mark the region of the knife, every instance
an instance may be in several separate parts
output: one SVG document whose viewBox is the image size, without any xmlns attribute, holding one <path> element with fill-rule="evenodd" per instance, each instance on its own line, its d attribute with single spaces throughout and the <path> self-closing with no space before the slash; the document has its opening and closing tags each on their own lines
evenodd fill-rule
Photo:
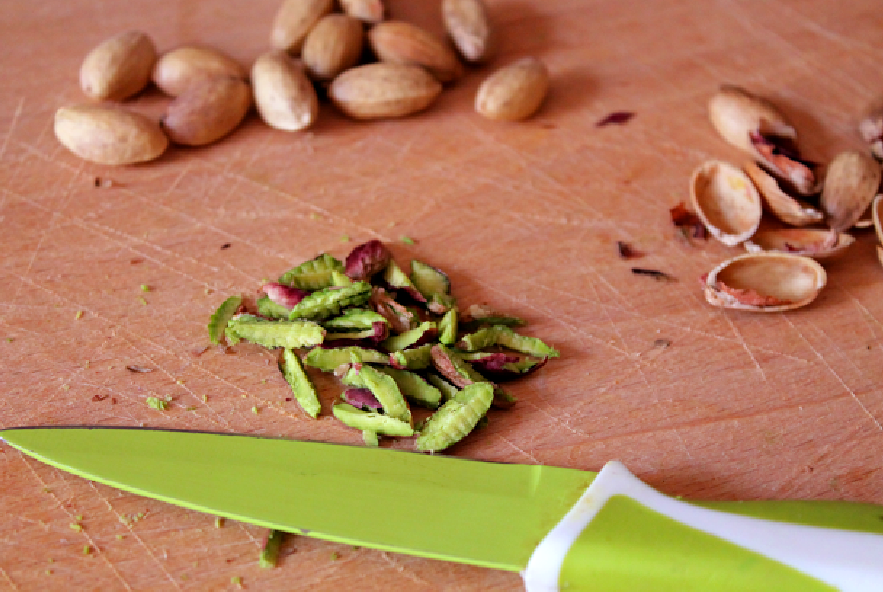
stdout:
<svg viewBox="0 0 883 592">
<path fill-rule="evenodd" d="M 601 591 L 672 590 L 883 591 L 883 506 L 831 501 L 685 502 L 661 494 L 632 475 L 620 462 L 609 462 L 600 473 L 539 465 L 500 464 L 394 450 L 226 434 L 132 428 L 95 428 L 54 427 L 0 429 L 0 439 L 36 459 L 91 480 L 184 507 L 274 529 L 350 544 L 521 573 L 528 592 L 564 589 Z"/>
</svg>

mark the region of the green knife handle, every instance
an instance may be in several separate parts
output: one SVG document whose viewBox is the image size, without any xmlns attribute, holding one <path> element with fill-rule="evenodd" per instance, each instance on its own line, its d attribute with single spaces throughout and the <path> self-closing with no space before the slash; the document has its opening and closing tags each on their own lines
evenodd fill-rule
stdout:
<svg viewBox="0 0 883 592">
<path fill-rule="evenodd" d="M 560 590 L 684 592 L 689 591 L 746 591 L 807 592 L 819 590 L 883 592 L 883 506 L 842 502 L 685 502 L 663 495 L 633 476 L 620 462 L 608 463 L 581 499 L 536 549 L 523 575 L 527 592 Z"/>
</svg>

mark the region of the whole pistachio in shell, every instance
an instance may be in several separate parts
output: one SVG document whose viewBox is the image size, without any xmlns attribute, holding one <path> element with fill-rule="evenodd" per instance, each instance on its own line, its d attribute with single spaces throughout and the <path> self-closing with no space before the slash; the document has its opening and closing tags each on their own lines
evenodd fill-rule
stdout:
<svg viewBox="0 0 883 592">
<path fill-rule="evenodd" d="M 695 170 L 690 180 L 690 192 L 692 205 L 707 229 L 716 239 L 728 246 L 734 246 L 750 238 L 758 228 L 762 215 L 762 208 L 760 196 L 748 176 L 736 167 L 728 163 L 712 160 L 704 163 Z"/>
<path fill-rule="evenodd" d="M 762 252 L 745 254 L 726 261 L 715 268 L 704 279 L 704 291 L 706 299 L 712 306 L 758 312 L 778 312 L 802 307 L 813 301 L 826 283 L 826 272 L 817 262 L 810 258 L 791 254 Z"/>
<path fill-rule="evenodd" d="M 880 185 L 881 177 L 881 166 L 869 155 L 855 151 L 847 151 L 836 156 L 828 168 L 824 183 L 820 201 L 822 208 L 828 216 L 829 226 L 832 231 L 839 232 L 850 227 L 861 217 L 873 200 Z"/>
<path fill-rule="evenodd" d="M 736 86 L 724 85 L 708 102 L 709 117 L 712 124 L 725 141 L 750 154 L 767 169 L 790 185 L 801 195 L 813 194 L 815 186 L 815 176 L 812 170 L 802 162 L 795 146 L 796 130 L 771 103 Z"/>
<path fill-rule="evenodd" d="M 823 222 L 824 214 L 818 210 L 797 200 L 783 190 L 776 178 L 771 175 L 765 170 L 753 162 L 744 164 L 743 169 L 752 181 L 763 199 L 768 209 L 777 217 L 784 222 L 793 226 L 804 226 Z"/>
<path fill-rule="evenodd" d="M 780 229 L 776 230 L 760 230 L 750 240 L 743 243 L 748 252 L 778 252 L 806 256 L 816 259 L 828 258 L 838 255 L 855 242 L 855 238 L 849 234 L 843 233 L 838 234 L 824 229 Z"/>
</svg>

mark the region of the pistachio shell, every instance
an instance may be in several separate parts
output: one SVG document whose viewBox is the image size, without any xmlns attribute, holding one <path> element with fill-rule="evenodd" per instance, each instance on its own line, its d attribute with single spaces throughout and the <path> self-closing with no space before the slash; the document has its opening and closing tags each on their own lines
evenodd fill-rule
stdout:
<svg viewBox="0 0 883 592">
<path fill-rule="evenodd" d="M 258 57 L 253 66 L 251 76 L 256 106 L 261 117 L 270 127 L 287 131 L 295 131 L 307 128 L 316 120 L 319 108 L 317 94 L 312 84 L 308 79 L 302 65 L 289 57 L 284 51 L 273 50 Z"/>
<path fill-rule="evenodd" d="M 837 155 L 828 168 L 821 196 L 821 206 L 828 216 L 830 229 L 838 232 L 851 227 L 864 213 L 874 198 L 880 185 L 881 177 L 881 167 L 873 158 L 866 154 L 855 151 L 848 151 Z"/>
<path fill-rule="evenodd" d="M 330 14 L 321 18 L 306 37 L 301 52 L 301 57 L 308 72 L 316 79 L 322 81 L 329 81 L 345 70 L 357 65 L 362 52 L 363 42 L 363 24 L 359 19 L 341 14 Z"/>
<path fill-rule="evenodd" d="M 763 198 L 769 210 L 785 223 L 795 226 L 804 226 L 822 222 L 825 216 L 816 209 L 795 199 L 782 190 L 777 179 L 753 162 L 743 164 L 743 169 L 752 181 Z"/>
<path fill-rule="evenodd" d="M 170 51 L 162 55 L 156 62 L 153 69 L 152 78 L 157 87 L 170 96 L 177 97 L 198 80 L 204 78 L 225 77 L 246 78 L 246 71 L 236 60 L 217 50 L 208 47 L 184 46 Z"/>
<path fill-rule="evenodd" d="M 191 85 L 169 105 L 166 113 L 161 122 L 163 128 L 170 140 L 178 145 L 199 146 L 211 143 L 231 133 L 243 119 L 251 106 L 252 92 L 248 84 L 238 78 L 205 78 Z"/>
<path fill-rule="evenodd" d="M 139 31 L 128 31 L 106 40 L 90 51 L 84 60 L 80 70 L 80 82 L 83 92 L 91 98 L 101 100 L 123 100 L 141 91 L 150 80 L 151 73 L 157 58 L 155 45 L 148 35 Z"/>
<path fill-rule="evenodd" d="M 464 73 L 464 69 L 453 50 L 445 43 L 427 31 L 415 25 L 400 21 L 385 21 L 373 26 L 368 34 L 368 40 L 374 52 L 380 61 L 396 64 L 421 66 L 430 72 L 435 78 L 444 83 L 459 79 Z"/>
<path fill-rule="evenodd" d="M 769 102 L 738 87 L 725 85 L 708 101 L 709 120 L 724 140 L 751 155 L 773 173 L 789 182 L 801 195 L 813 193 L 815 186 L 814 174 L 804 165 L 791 158 L 780 154 L 767 143 L 759 140 L 779 139 L 792 144 L 796 139 L 796 131 L 780 112 Z"/>
<path fill-rule="evenodd" d="M 492 31 L 483 0 L 442 0 L 442 15 L 446 30 L 454 45 L 466 61 L 474 63 L 485 61 L 490 56 L 493 46 L 493 38 Z"/>
<path fill-rule="evenodd" d="M 114 106 L 89 104 L 63 107 L 56 112 L 54 120 L 54 132 L 60 143 L 82 159 L 100 164 L 115 165 L 133 164 L 152 160 L 160 156 L 168 147 L 168 139 L 156 122 L 140 114 L 126 111 Z"/>
<path fill-rule="evenodd" d="M 704 163 L 695 170 L 690 180 L 690 192 L 693 207 L 710 233 L 721 242 L 729 246 L 734 246 L 750 238 L 758 228 L 762 214 L 761 200 L 757 191 L 748 176 L 733 165 L 720 161 L 711 160 Z"/>
<path fill-rule="evenodd" d="M 839 254 L 856 241 L 854 237 L 846 233 L 834 234 L 828 230 L 814 229 L 780 229 L 758 231 L 751 240 L 744 243 L 746 250 L 750 252 L 779 252 L 807 256 L 816 259 L 828 258 Z"/>
<path fill-rule="evenodd" d="M 341 7 L 345 14 L 371 24 L 378 23 L 384 19 L 384 5 L 382 0 L 340 0 Z"/>
<path fill-rule="evenodd" d="M 874 199 L 872 207 L 872 216 L 878 239 L 883 243 L 883 194 L 878 194 Z"/>
<path fill-rule="evenodd" d="M 273 48 L 289 52 L 294 55 L 299 53 L 303 43 L 309 32 L 321 17 L 331 12 L 334 6 L 334 0 L 283 0 L 275 16 L 271 31 L 270 43 Z"/>
<path fill-rule="evenodd" d="M 877 158 L 883 160 L 883 103 L 878 103 L 870 108 L 860 122 L 859 127 L 859 131 L 862 137 L 868 144 L 873 155 Z"/>
<path fill-rule="evenodd" d="M 826 272 L 817 262 L 810 258 L 790 254 L 762 252 L 745 254 L 726 261 L 715 268 L 705 278 L 705 298 L 711 304 L 719 307 L 761 312 L 779 312 L 804 306 L 813 301 L 826 283 Z"/>
</svg>

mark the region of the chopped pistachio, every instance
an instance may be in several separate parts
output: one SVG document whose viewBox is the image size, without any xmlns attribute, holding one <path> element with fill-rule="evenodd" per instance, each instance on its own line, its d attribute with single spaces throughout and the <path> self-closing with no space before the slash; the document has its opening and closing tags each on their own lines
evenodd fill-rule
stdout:
<svg viewBox="0 0 883 592">
<path fill-rule="evenodd" d="M 365 431 L 370 431 L 376 434 L 405 437 L 411 436 L 414 432 L 409 423 L 384 414 L 359 409 L 347 403 L 339 403 L 332 406 L 333 415 L 339 420 L 346 425 L 363 431 L 363 438 Z"/>
<path fill-rule="evenodd" d="M 410 245 L 414 245 L 415 241 L 411 238 L 409 236 L 403 235 L 400 237 L 400 241 L 405 244 Z"/>
<path fill-rule="evenodd" d="M 76 523 L 71 523 L 69 526 L 70 529 L 75 531 L 78 532 L 82 532 L 84 527 L 80 524 Z"/>
<path fill-rule="evenodd" d="M 314 220 L 319 220 L 320 218 L 319 214 L 318 214 L 315 212 L 311 212 L 310 215 L 310 219 Z"/>
<path fill-rule="evenodd" d="M 293 394 L 300 405 L 311 417 L 317 418 L 321 410 L 321 405 L 316 391 L 314 386 L 306 373 L 300 360 L 293 350 L 286 348 L 283 353 L 283 359 L 284 363 L 283 372 L 286 380 L 290 386 Z M 317 349 L 312 351 L 329 351 Z"/>
<path fill-rule="evenodd" d="M 83 317 L 84 313 L 84 311 L 80 310 L 78 310 L 75 315 L 75 320 L 79 320 Z"/>
<path fill-rule="evenodd" d="M 251 410 L 253 414 L 259 414 L 260 412 L 260 408 L 257 406 L 253 406 L 251 409 Z"/>
<path fill-rule="evenodd" d="M 169 408 L 169 400 L 161 399 L 157 397 L 147 397 L 145 401 L 148 406 L 152 408 L 157 410 L 164 411 Z"/>
<path fill-rule="evenodd" d="M 234 576 L 232 577 L 231 578 L 231 584 L 238 586 L 236 587 L 242 588 L 243 586 L 243 580 L 241 576 Z"/>
<path fill-rule="evenodd" d="M 279 278 L 279 283 L 306 290 L 318 290 L 330 286 L 331 274 L 333 270 L 345 272 L 343 263 L 327 253 L 323 253 L 317 257 L 298 266 L 288 271 Z"/>
<path fill-rule="evenodd" d="M 92 548 L 90 545 L 85 545 L 82 551 L 83 555 L 87 555 L 91 554 L 93 549 Z"/>
<path fill-rule="evenodd" d="M 368 301 L 372 289 L 371 284 L 364 282 L 355 282 L 346 286 L 322 289 L 311 293 L 295 306 L 289 315 L 289 319 L 322 319 L 339 314 L 344 307 L 351 306 L 359 306 Z"/>
<path fill-rule="evenodd" d="M 232 296 L 226 299 L 211 316 L 208 326 L 208 331 L 211 343 L 218 344 L 230 320 L 239 308 L 242 303 L 242 296 Z"/>
<path fill-rule="evenodd" d="M 114 536 L 118 540 L 123 540 L 125 539 L 125 535 L 119 534 L 118 534 Z"/>
<path fill-rule="evenodd" d="M 363 441 L 365 445 L 375 447 L 379 446 L 379 436 L 377 432 L 367 429 L 362 430 Z"/>
<path fill-rule="evenodd" d="M 143 297 L 139 297 L 139 302 L 143 305 L 147 305 L 148 303 Z"/>
<path fill-rule="evenodd" d="M 431 416 L 424 426 L 416 442 L 417 449 L 432 452 L 440 451 L 459 441 L 475 428 L 478 423 L 488 410 L 494 398 L 494 386 L 488 383 L 473 383 L 465 387 L 458 393 L 457 398 L 449 400 Z"/>
<path fill-rule="evenodd" d="M 143 292 L 150 292 L 151 290 L 150 286 L 146 284 L 141 284 L 140 289 Z"/>
<path fill-rule="evenodd" d="M 340 237 L 340 242 L 345 243 L 349 242 L 350 240 L 350 236 L 345 234 Z"/>
<path fill-rule="evenodd" d="M 309 321 L 292 320 L 288 321 L 270 321 L 250 315 L 241 315 L 230 320 L 227 326 L 226 333 L 228 341 L 234 344 L 240 340 L 244 340 L 271 348 L 276 347 L 297 348 L 318 345 L 324 340 L 325 330 L 317 324 Z"/>
</svg>

